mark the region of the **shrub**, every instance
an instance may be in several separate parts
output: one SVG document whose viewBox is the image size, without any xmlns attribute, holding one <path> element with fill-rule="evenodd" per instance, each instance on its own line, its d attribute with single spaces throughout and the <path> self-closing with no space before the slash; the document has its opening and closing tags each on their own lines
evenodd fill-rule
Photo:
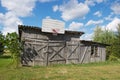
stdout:
<svg viewBox="0 0 120 80">
<path fill-rule="evenodd" d="M 112 61 L 118 61 L 119 58 L 116 57 L 112 55 L 110 55 L 109 60 Z"/>
</svg>

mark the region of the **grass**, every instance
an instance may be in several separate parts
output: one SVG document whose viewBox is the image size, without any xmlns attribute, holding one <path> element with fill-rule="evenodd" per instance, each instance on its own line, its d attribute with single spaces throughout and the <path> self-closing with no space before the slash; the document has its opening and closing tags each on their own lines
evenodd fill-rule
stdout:
<svg viewBox="0 0 120 80">
<path fill-rule="evenodd" d="M 11 61 L 12 63 L 12 59 L 9 57 L 7 57 L 3 56 L 5 57 L 0 57 L 0 80 L 120 80 L 120 62 L 105 62 L 97 63 L 81 64 L 77 64 L 61 65 L 54 65 L 46 67 L 39 66 L 29 67 L 21 67 L 17 69 L 12 68 Z"/>
</svg>

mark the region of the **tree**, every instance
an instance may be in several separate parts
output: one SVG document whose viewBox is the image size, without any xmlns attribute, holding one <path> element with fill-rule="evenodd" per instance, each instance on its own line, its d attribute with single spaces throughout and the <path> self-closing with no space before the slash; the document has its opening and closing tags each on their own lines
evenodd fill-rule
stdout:
<svg viewBox="0 0 120 80">
<path fill-rule="evenodd" d="M 109 57 L 113 52 L 113 44 L 115 39 L 115 35 L 114 32 L 107 30 L 103 30 L 99 27 L 96 27 L 94 33 L 93 37 L 93 41 L 98 42 L 105 43 L 106 44 L 110 44 L 112 46 L 108 46 L 106 50 L 106 55 L 107 53 L 106 57 L 107 55 L 107 59 L 109 59 Z"/>
<path fill-rule="evenodd" d="M 94 31 L 93 39 L 94 41 L 101 42 L 102 33 L 103 33 L 102 29 L 98 26 L 97 26 Z"/>
<path fill-rule="evenodd" d="M 2 33 L 0 31 L 0 55 L 2 55 L 4 51 L 4 37 Z"/>
<path fill-rule="evenodd" d="M 13 62 L 16 68 L 17 67 L 18 67 L 20 63 L 20 57 L 21 45 L 18 39 L 18 34 L 15 32 L 11 33 L 8 33 L 6 36 L 6 46 L 11 53 L 11 57 L 13 58 Z"/>
<path fill-rule="evenodd" d="M 114 43 L 113 42 L 114 48 L 113 46 L 114 51 L 112 55 L 120 59 L 120 24 L 118 24 L 117 31 L 118 32 L 114 35 L 116 36 Z"/>
<path fill-rule="evenodd" d="M 107 47 L 106 52 L 107 53 L 106 56 L 108 60 L 112 54 L 114 50 L 113 47 L 114 47 L 113 43 L 115 42 L 115 37 L 116 39 L 114 32 L 107 30 L 105 30 L 103 34 L 103 41 L 101 42 L 108 44 L 109 44 L 111 45 Z"/>
</svg>

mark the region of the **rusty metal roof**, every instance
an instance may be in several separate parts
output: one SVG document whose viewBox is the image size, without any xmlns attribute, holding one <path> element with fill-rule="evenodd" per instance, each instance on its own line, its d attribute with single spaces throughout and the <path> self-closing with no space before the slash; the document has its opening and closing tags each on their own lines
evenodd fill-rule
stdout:
<svg viewBox="0 0 120 80">
<path fill-rule="evenodd" d="M 22 30 L 29 29 L 33 29 L 40 30 L 41 32 L 41 28 L 39 27 L 34 26 L 22 25 L 18 25 L 19 31 Z M 80 31 L 75 31 L 65 30 L 65 34 L 76 34 L 81 35 L 85 33 Z"/>
</svg>

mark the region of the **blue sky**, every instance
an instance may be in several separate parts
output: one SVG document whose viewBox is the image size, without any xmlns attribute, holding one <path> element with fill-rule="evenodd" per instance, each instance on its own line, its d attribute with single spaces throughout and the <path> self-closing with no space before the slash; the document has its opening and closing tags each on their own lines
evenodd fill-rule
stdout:
<svg viewBox="0 0 120 80">
<path fill-rule="evenodd" d="M 66 29 L 85 32 L 85 34 L 81 37 L 82 39 L 91 40 L 92 38 L 93 32 L 96 26 L 100 26 L 103 30 L 106 29 L 114 31 L 116 31 L 117 24 L 119 24 L 120 22 L 120 0 L 0 0 L 0 32 L 1 30 L 3 34 L 7 34 L 5 33 L 10 32 L 18 31 L 18 29 L 17 25 L 19 24 L 26 25 L 42 27 L 42 19 L 48 18 L 57 19 L 65 22 L 65 29 Z"/>
</svg>

